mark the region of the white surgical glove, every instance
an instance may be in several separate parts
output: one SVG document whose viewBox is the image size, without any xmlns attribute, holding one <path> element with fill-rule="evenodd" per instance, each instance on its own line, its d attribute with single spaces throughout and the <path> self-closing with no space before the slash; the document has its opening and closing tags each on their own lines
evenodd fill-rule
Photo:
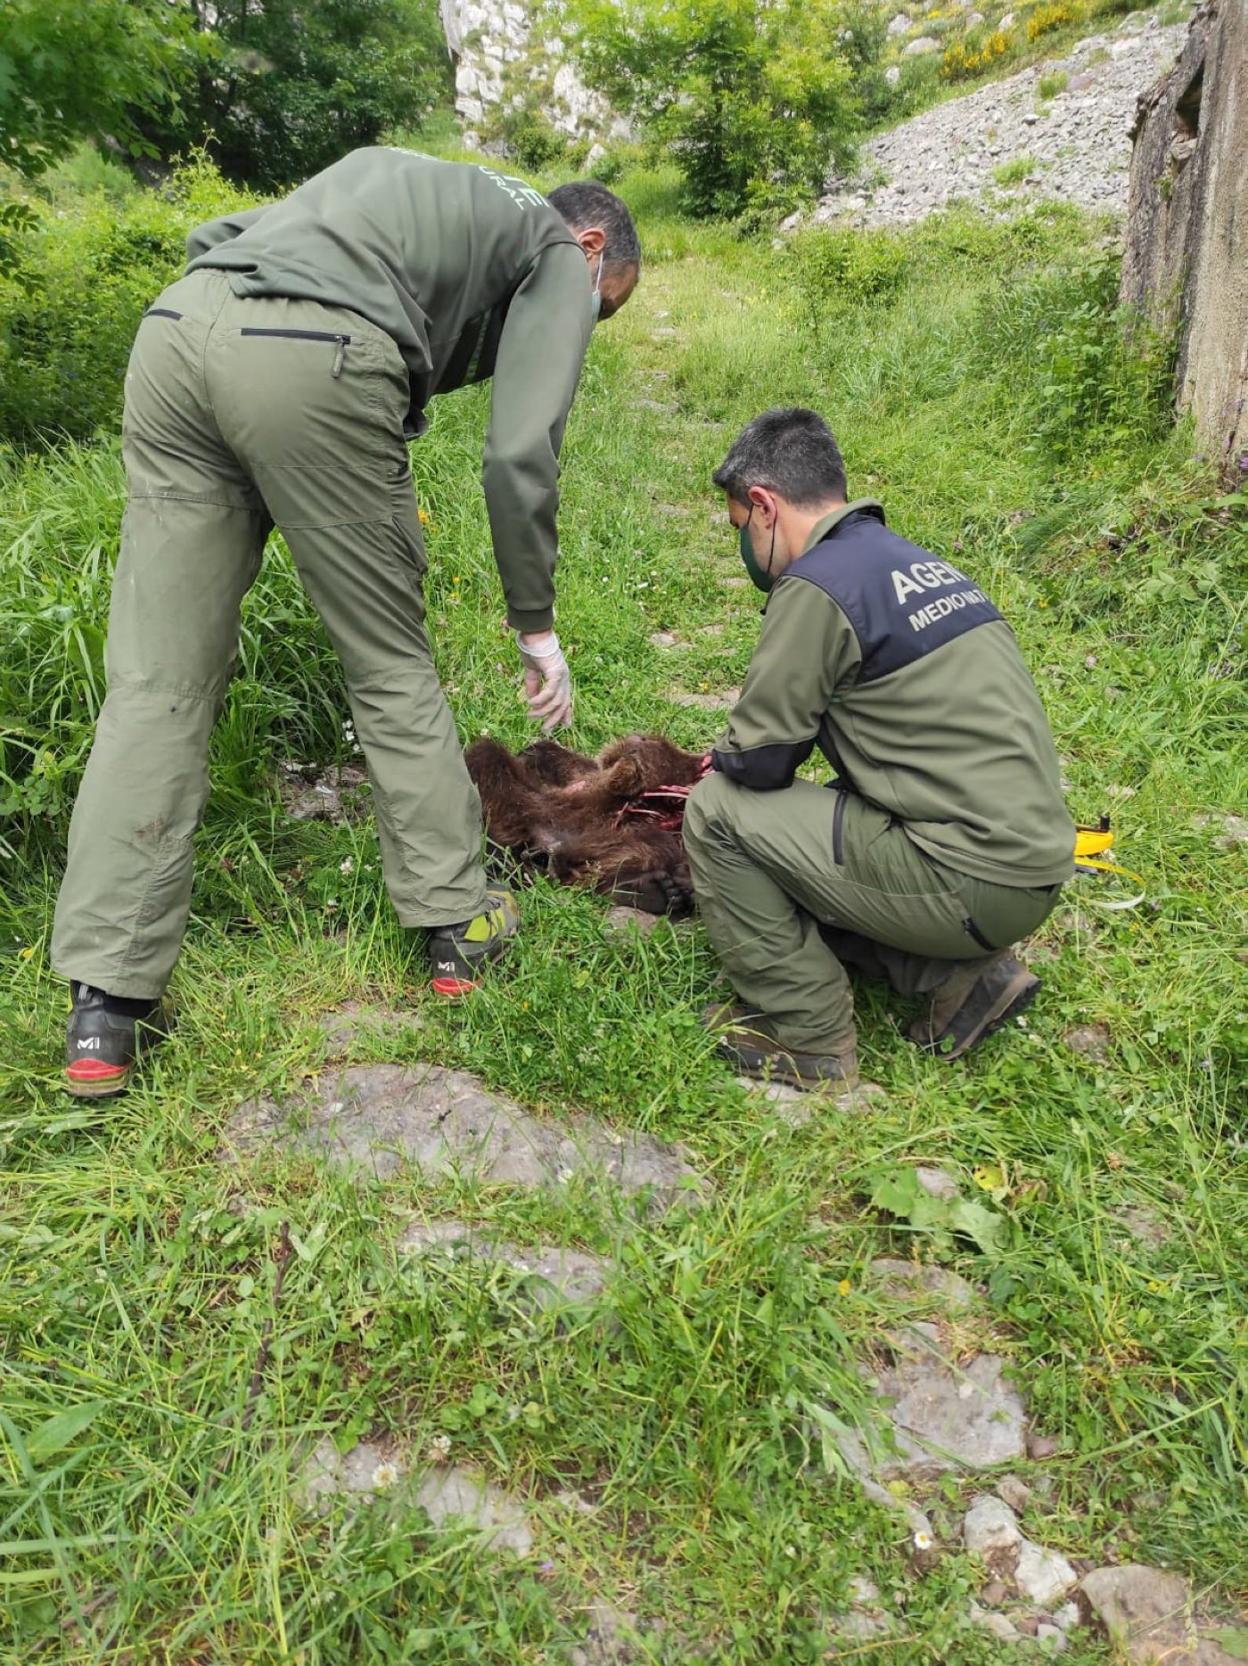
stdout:
<svg viewBox="0 0 1248 1666">
<path fill-rule="evenodd" d="M 515 631 L 516 643 L 524 669 L 524 691 L 532 717 L 541 721 L 543 733 L 571 723 L 573 701 L 570 671 L 554 631 L 544 633 L 536 640 L 524 641 L 521 632 Z"/>
</svg>

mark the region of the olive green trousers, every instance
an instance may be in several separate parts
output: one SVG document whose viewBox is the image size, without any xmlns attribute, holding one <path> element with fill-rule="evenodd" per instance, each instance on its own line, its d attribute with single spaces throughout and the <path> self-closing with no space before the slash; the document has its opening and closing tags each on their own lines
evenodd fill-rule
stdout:
<svg viewBox="0 0 1248 1666">
<path fill-rule="evenodd" d="M 408 375 L 394 341 L 356 314 L 309 301 L 237 298 L 222 272 L 191 273 L 165 291 L 140 324 L 126 377 L 123 441 L 128 497 L 112 594 L 107 650 L 107 695 L 71 824 L 67 869 L 56 911 L 51 958 L 60 973 L 118 995 L 140 998 L 162 994 L 175 963 L 190 907 L 194 837 L 209 794 L 207 748 L 235 666 L 242 599 L 257 575 L 268 533 L 276 524 L 344 667 L 355 729 L 367 762 L 387 888 L 402 924 L 419 927 L 466 920 L 484 906 L 480 807 L 434 667 L 424 623 L 424 549 L 402 426 L 409 399 Z"/>
<path fill-rule="evenodd" d="M 839 1052 L 854 1038 L 853 1001 L 846 965 L 868 976 L 886 978 L 900 994 L 921 994 L 935 989 L 951 971 L 951 964 L 1009 946 L 1036 929 L 1057 902 L 1060 888 L 1018 889 L 967 877 L 930 859 L 910 840 L 902 824 L 856 795 L 799 781 L 777 792 L 753 792 L 715 772 L 692 790 L 684 818 L 684 838 L 700 914 L 737 994 L 779 1041 L 797 1052 Z"/>
</svg>

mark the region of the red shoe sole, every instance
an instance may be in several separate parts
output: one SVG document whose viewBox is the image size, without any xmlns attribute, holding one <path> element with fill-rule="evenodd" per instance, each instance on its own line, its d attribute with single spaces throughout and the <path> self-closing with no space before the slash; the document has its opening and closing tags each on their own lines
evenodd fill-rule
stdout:
<svg viewBox="0 0 1248 1666">
<path fill-rule="evenodd" d="M 104 1097 L 123 1091 L 131 1073 L 131 1067 L 108 1064 L 101 1060 L 81 1059 L 67 1066 L 65 1072 L 65 1082 L 69 1092 L 77 1097 Z"/>
<path fill-rule="evenodd" d="M 476 981 L 445 977 L 436 977 L 432 979 L 432 991 L 441 998 L 456 999 L 461 998 L 475 991 L 477 987 Z"/>
</svg>

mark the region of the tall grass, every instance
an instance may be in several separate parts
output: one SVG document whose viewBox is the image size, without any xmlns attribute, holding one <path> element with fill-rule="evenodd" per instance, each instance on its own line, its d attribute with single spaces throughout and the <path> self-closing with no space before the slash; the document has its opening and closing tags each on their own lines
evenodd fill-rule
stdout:
<svg viewBox="0 0 1248 1666">
<path fill-rule="evenodd" d="M 897 1035 L 897 1003 L 864 994 L 859 1016 L 866 1069 L 888 1092 L 868 1117 L 822 1111 L 794 1130 L 718 1066 L 694 1016 L 718 975 L 697 925 L 610 940 L 594 899 L 535 885 L 515 961 L 470 1005 L 449 1014 L 423 1001 L 421 947 L 395 925 L 381 890 L 370 825 L 291 824 L 274 784 L 281 758 L 331 760 L 344 747 L 339 673 L 277 541 L 245 611 L 243 664 L 214 744 L 215 797 L 202 838 L 192 928 L 175 983 L 180 1029 L 132 1096 L 104 1114 L 70 1105 L 56 1089 L 64 990 L 46 966 L 46 940 L 70 799 L 101 692 L 100 652 L 123 483 L 113 439 L 6 461 L 0 568 L 0 686 L 7 851 L 0 872 L 2 1295 L 0 1375 L 0 1633 L 14 1658 L 74 1661 L 553 1662 L 583 1630 L 589 1592 L 666 1626 L 647 1646 L 654 1661 L 815 1662 L 856 1572 L 886 1592 L 898 1639 L 872 1660 L 992 1663 L 1000 1649 L 964 1618 L 980 1575 L 957 1547 L 957 1512 L 974 1487 L 952 1479 L 927 1500 L 949 1553 L 921 1580 L 907 1572 L 904 1528 L 823 1463 L 810 1407 L 857 1416 L 860 1362 L 908 1309 L 870 1293 L 862 1268 L 879 1252 L 942 1257 L 989 1289 L 988 1315 L 966 1342 L 1004 1351 L 1058 1457 L 1023 1469 L 1037 1485 L 1027 1530 L 1073 1556 L 1166 1563 L 1231 1596 L 1245 1585 L 1245 1227 L 1242 1137 L 1248 1034 L 1241 847 L 1221 848 L 1223 816 L 1248 802 L 1243 670 L 1247 527 L 1163 420 L 1164 354 L 1123 349 L 1095 226 L 1056 210 L 1005 227 L 954 217 L 886 242 L 773 249 L 679 222 L 666 175 L 619 182 L 642 214 L 648 269 L 634 305 L 597 333 L 566 441 L 559 627 L 573 654 L 579 746 L 652 725 L 693 746 L 714 739 L 716 718 L 667 697 L 739 684 L 757 633 L 757 608 L 707 480 L 739 424 L 768 404 L 796 399 L 824 410 L 843 442 L 854 492 L 884 498 L 893 525 L 974 573 L 1013 623 L 1051 712 L 1077 816 L 1112 811 L 1123 859 L 1148 882 L 1141 909 L 1108 913 L 1096 882 L 1077 881 L 1035 946 L 1047 989 L 1028 1022 L 955 1069 L 917 1055 Z M 325 1068 L 318 1014 L 344 997 L 409 1001 L 418 1019 L 397 1045 L 363 1041 L 355 1055 L 451 1063 L 555 1118 L 576 1107 L 683 1142 L 710 1185 L 706 1206 L 653 1219 L 583 1188 L 547 1195 L 410 1175 L 356 1191 L 306 1158 L 214 1161 L 221 1126 L 239 1100 Z M 462 734 L 526 738 L 477 481 L 487 391 L 447 398 L 413 458 L 430 541 L 430 626 Z M 300 1452 L 326 1430 L 342 1445 L 373 1431 L 422 1453 L 436 1436 L 530 1502 L 538 1550 L 516 1565 L 430 1533 L 420 1511 L 304 1514 L 291 1487 Z M 391 1246 L 406 1217 L 455 1212 L 520 1242 L 555 1241 L 615 1255 L 611 1325 L 531 1322 L 506 1277 L 457 1263 L 414 1269 Z M 1003 1216 L 1000 1253 L 944 1243 L 866 1207 L 879 1176 L 913 1159 L 940 1162 Z M 274 1315 L 271 1253 L 283 1219 L 300 1245 Z M 276 1342 L 250 1427 L 241 1415 L 266 1319 Z M 1104 1063 L 1071 1051 L 1064 1033 L 1097 1023 L 1108 1033 Z M 1088 1635 L 1066 1658 L 1106 1661 L 1107 1646 Z M 569 1508 L 567 1486 L 594 1501 L 591 1516 Z M 1132 1235 L 1145 1209 L 1165 1239 Z"/>
</svg>

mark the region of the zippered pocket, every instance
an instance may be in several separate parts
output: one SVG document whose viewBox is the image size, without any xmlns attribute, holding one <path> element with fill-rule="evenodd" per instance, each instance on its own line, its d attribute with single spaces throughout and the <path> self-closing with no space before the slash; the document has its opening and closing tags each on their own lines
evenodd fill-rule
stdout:
<svg viewBox="0 0 1248 1666">
<path fill-rule="evenodd" d="M 331 373 L 336 378 L 341 374 L 346 346 L 351 344 L 353 338 L 348 334 L 291 328 L 241 327 L 240 334 L 244 337 L 267 337 L 332 342 L 337 346 Z"/>
<path fill-rule="evenodd" d="M 847 794 L 843 789 L 837 789 L 832 831 L 833 857 L 837 866 L 844 866 L 844 822 L 846 810 Z"/>
</svg>

